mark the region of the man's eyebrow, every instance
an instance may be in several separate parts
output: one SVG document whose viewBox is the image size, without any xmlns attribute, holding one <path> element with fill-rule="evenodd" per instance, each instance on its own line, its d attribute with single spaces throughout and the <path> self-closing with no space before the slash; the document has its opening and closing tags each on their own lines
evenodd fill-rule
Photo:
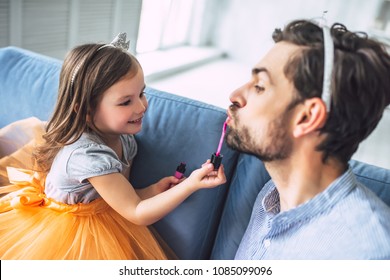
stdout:
<svg viewBox="0 0 390 280">
<path fill-rule="evenodd" d="M 252 71 L 252 75 L 254 75 L 254 76 L 262 72 L 266 73 L 270 80 L 270 83 L 272 83 L 272 79 L 270 74 L 268 70 L 264 67 L 260 67 L 258 68 L 253 68 Z"/>
</svg>

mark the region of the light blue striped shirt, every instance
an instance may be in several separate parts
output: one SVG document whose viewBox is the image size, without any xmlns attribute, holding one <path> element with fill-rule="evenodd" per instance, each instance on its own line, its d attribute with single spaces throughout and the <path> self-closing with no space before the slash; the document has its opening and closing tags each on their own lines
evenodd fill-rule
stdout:
<svg viewBox="0 0 390 280">
<path fill-rule="evenodd" d="M 235 257 L 237 259 L 356 259 L 390 259 L 390 208 L 368 188 L 358 182 L 350 168 L 344 174 L 337 179 L 324 191 L 305 203 L 291 210 L 280 212 L 279 194 L 272 180 L 268 182 L 260 192 L 255 202 L 251 218 Z"/>
</svg>

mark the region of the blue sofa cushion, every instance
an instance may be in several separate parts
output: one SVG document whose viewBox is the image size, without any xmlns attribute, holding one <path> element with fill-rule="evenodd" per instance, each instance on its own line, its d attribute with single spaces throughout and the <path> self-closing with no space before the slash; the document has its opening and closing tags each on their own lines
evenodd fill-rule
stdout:
<svg viewBox="0 0 390 280">
<path fill-rule="evenodd" d="M 0 75 L 1 79 L 0 94 L 0 128 L 15 121 L 29 117 L 34 116 L 42 120 L 47 120 L 50 116 L 53 110 L 57 95 L 58 89 L 60 67 L 63 63 L 59 60 L 55 59 L 22 49 L 15 47 L 8 47 L 0 49 Z"/>
</svg>

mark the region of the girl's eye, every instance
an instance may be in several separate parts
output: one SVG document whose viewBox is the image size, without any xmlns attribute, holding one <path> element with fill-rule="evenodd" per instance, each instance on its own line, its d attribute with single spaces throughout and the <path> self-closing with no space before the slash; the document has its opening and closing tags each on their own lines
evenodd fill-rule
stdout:
<svg viewBox="0 0 390 280">
<path fill-rule="evenodd" d="M 140 98 L 142 98 L 147 94 L 145 92 L 141 92 L 140 94 Z"/>
<path fill-rule="evenodd" d="M 125 106 L 129 105 L 131 101 L 129 100 L 128 100 L 124 102 L 119 104 L 119 106 Z"/>
<path fill-rule="evenodd" d="M 256 90 L 256 92 L 261 92 L 265 90 L 265 88 L 261 86 L 257 85 L 254 86 Z"/>
</svg>

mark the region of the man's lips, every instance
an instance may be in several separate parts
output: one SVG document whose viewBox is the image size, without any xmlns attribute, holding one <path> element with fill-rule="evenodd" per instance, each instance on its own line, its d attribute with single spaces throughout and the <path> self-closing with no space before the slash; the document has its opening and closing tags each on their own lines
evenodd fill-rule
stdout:
<svg viewBox="0 0 390 280">
<path fill-rule="evenodd" d="M 229 123 L 232 121 L 233 121 L 232 115 L 231 114 L 229 110 L 227 112 L 227 116 L 226 123 L 229 127 Z"/>
</svg>

